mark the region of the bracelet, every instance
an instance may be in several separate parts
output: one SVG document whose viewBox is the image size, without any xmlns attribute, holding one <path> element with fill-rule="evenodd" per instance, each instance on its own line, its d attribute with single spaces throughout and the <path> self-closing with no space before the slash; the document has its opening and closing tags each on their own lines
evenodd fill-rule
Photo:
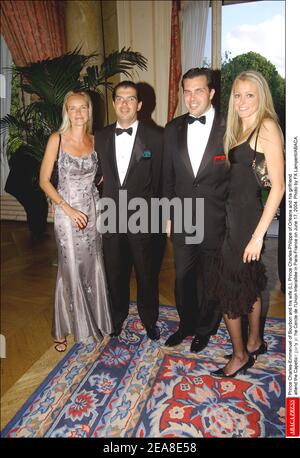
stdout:
<svg viewBox="0 0 300 458">
<path fill-rule="evenodd" d="M 66 204 L 65 200 L 63 199 L 61 199 L 58 203 L 57 205 L 61 207 L 65 204 Z"/>
<path fill-rule="evenodd" d="M 257 237 L 253 234 L 252 233 L 252 237 L 256 243 L 262 243 L 263 241 L 263 237 Z"/>
</svg>

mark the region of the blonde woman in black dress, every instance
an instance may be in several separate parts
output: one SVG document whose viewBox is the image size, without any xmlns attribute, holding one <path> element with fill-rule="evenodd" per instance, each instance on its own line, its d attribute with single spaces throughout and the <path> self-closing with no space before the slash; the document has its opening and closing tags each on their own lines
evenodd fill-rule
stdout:
<svg viewBox="0 0 300 458">
<path fill-rule="evenodd" d="M 259 329 L 261 306 L 260 295 L 266 284 L 265 269 L 261 259 L 264 237 L 273 219 L 284 193 L 284 167 L 283 138 L 274 108 L 271 94 L 267 82 L 258 71 L 244 71 L 234 81 L 230 96 L 225 141 L 225 149 L 230 165 L 230 180 L 227 204 L 227 234 L 222 250 L 220 274 L 217 290 L 217 296 L 220 301 L 224 319 L 232 342 L 233 352 L 226 366 L 214 371 L 213 375 L 223 377 L 233 377 L 251 367 L 258 355 L 267 352 L 267 344 L 261 340 Z M 257 160 L 266 162 L 271 185 L 271 189 L 264 208 L 261 202 L 261 188 L 251 167 L 256 152 Z M 248 314 L 249 330 L 247 346 L 243 344 L 241 318 L 244 314 Z"/>
</svg>

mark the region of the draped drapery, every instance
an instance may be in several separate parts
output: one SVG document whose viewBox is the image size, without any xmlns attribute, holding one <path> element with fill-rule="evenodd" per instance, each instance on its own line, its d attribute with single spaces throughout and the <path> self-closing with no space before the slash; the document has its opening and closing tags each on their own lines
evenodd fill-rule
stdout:
<svg viewBox="0 0 300 458">
<path fill-rule="evenodd" d="M 11 99 L 11 83 L 12 75 L 9 69 L 12 64 L 12 59 L 11 54 L 3 37 L 1 33 L 0 37 L 1 41 L 1 70 L 0 68 L 1 75 L 1 79 L 0 83 L 1 87 L 1 109 L 0 116 L 1 118 L 5 116 L 10 113 Z M 9 132 L 5 131 L 1 133 L 1 142 L 0 146 L 1 150 L 1 182 L 0 195 L 4 194 L 4 188 L 9 172 L 9 167 L 7 158 L 6 153 L 6 144 Z"/>
<path fill-rule="evenodd" d="M 181 10 L 182 16 L 182 23 L 181 34 L 182 38 L 181 45 L 181 55 L 182 75 L 189 69 L 203 66 L 203 61 L 205 45 L 209 7 L 209 1 L 203 1 L 188 1 L 182 2 Z"/>
<path fill-rule="evenodd" d="M 174 116 L 178 103 L 179 84 L 181 75 L 181 61 L 180 38 L 180 21 L 179 17 L 180 7 L 180 0 L 173 0 L 172 3 L 171 28 L 171 38 L 170 61 L 169 86 L 168 107 L 168 121 L 172 120 Z"/>
<path fill-rule="evenodd" d="M 170 60 L 169 94 L 168 115 L 168 121 L 172 120 L 178 107 L 177 114 L 180 114 L 186 111 L 184 106 L 179 99 L 179 85 L 181 76 L 188 70 L 195 67 L 202 67 L 203 63 L 209 8 L 209 1 L 179 1 L 173 0 L 172 5 L 171 51 Z M 181 15 L 179 18 L 179 11 Z"/>
<path fill-rule="evenodd" d="M 24 66 L 29 63 L 44 59 L 56 57 L 62 54 L 66 51 L 65 35 L 64 30 L 64 2 L 51 0 L 15 1 L 3 0 L 1 3 L 1 31 L 10 50 L 14 63 L 19 66 Z"/>
<path fill-rule="evenodd" d="M 12 61 L 18 66 L 22 66 L 45 59 L 57 57 L 65 52 L 66 46 L 64 27 L 64 9 L 63 2 L 50 0 L 34 1 L 14 1 L 4 0 L 0 2 L 1 22 L 1 74 L 2 82 L 5 87 L 5 98 L 1 98 L 1 117 L 10 113 L 11 93 L 11 73 L 5 70 L 5 67 L 11 67 Z M 1 142 L 1 195 L 4 191 L 4 187 L 9 171 L 5 148 L 8 133 L 2 135 Z"/>
</svg>

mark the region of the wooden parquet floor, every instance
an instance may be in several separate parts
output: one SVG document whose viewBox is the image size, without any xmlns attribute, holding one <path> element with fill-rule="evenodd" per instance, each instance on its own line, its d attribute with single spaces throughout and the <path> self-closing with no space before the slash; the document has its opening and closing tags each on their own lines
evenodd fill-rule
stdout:
<svg viewBox="0 0 300 458">
<path fill-rule="evenodd" d="M 43 241 L 35 241 L 31 239 L 26 222 L 1 221 L 1 334 L 5 337 L 6 347 L 6 358 L 1 358 L 1 429 L 9 421 L 26 400 L 65 354 L 59 354 L 53 349 L 51 335 L 52 307 L 57 269 L 55 265 L 56 259 L 56 248 L 52 223 L 48 227 L 48 237 Z M 160 276 L 160 304 L 174 304 L 173 290 L 175 277 L 173 263 L 172 245 L 168 240 Z M 284 297 L 279 288 L 279 281 L 271 294 L 271 301 L 268 316 L 284 317 Z M 131 299 L 136 300 L 136 289 L 134 275 L 131 280 Z M 72 339 L 68 339 L 69 346 L 73 344 Z"/>
</svg>

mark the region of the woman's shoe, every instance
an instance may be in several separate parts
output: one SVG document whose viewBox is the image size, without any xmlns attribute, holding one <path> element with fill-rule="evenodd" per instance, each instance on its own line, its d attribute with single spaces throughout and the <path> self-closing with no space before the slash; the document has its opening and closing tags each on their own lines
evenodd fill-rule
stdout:
<svg viewBox="0 0 300 458">
<path fill-rule="evenodd" d="M 244 374 L 246 374 L 247 370 L 254 365 L 255 361 L 253 357 L 254 356 L 249 355 L 249 358 L 247 362 L 241 367 L 233 373 L 231 374 L 226 374 L 224 370 L 224 367 L 212 372 L 211 371 L 211 375 L 218 377 L 230 378 L 234 378 L 234 377 L 241 372 Z"/>
<path fill-rule="evenodd" d="M 256 361 L 258 356 L 266 353 L 268 348 L 267 342 L 263 341 L 259 348 L 256 350 L 252 352 L 249 352 L 249 354 L 255 358 Z M 228 354 L 224 355 L 224 358 L 229 360 L 232 358 L 232 354 Z"/>
<path fill-rule="evenodd" d="M 54 346 L 55 350 L 59 352 L 65 352 L 67 348 L 67 341 L 66 339 L 63 341 L 54 341 L 55 345 Z M 60 346 L 63 346 L 63 348 L 59 349 Z"/>
<path fill-rule="evenodd" d="M 258 356 L 266 353 L 268 349 L 267 341 L 266 343 L 264 340 L 258 349 L 254 351 L 249 353 L 256 361 Z"/>
</svg>

